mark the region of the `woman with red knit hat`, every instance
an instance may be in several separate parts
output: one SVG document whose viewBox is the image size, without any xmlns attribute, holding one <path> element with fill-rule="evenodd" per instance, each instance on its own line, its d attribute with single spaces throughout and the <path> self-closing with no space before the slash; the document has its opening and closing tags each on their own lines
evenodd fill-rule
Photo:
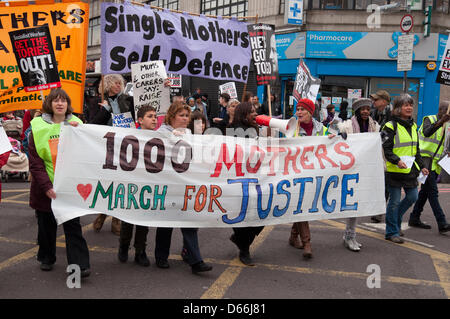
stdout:
<svg viewBox="0 0 450 319">
<path fill-rule="evenodd" d="M 315 107 L 314 101 L 304 98 L 298 101 L 296 108 L 297 123 L 297 127 L 294 137 L 305 136 L 322 136 L 327 134 L 327 128 L 321 123 L 313 118 Z M 292 227 L 289 240 L 289 244 L 299 249 L 304 249 L 303 256 L 306 260 L 312 258 L 312 250 L 310 240 L 311 236 L 310 233 L 309 224 L 306 220 L 305 222 L 295 222 Z M 336 135 L 332 134 L 328 136 L 331 138 Z"/>
</svg>

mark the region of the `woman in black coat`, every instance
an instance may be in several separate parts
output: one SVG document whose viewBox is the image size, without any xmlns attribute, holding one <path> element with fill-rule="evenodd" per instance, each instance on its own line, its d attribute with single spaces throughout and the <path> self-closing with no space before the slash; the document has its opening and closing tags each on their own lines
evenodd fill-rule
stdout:
<svg viewBox="0 0 450 319">
<path fill-rule="evenodd" d="M 245 102 L 238 105 L 236 108 L 233 121 L 230 126 L 235 129 L 234 136 L 248 138 L 256 138 L 259 134 L 259 128 L 256 122 L 256 118 L 257 114 L 254 106 L 249 102 Z M 258 227 L 237 227 L 233 228 L 233 233 L 229 239 L 239 248 L 239 258 L 242 263 L 246 265 L 254 265 L 249 252 L 249 249 L 256 236 L 264 229 L 263 225 Z"/>
</svg>

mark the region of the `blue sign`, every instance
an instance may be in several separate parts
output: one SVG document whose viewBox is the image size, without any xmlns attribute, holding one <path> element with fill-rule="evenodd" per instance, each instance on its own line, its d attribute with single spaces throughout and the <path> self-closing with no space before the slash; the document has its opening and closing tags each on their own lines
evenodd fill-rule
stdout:
<svg viewBox="0 0 450 319">
<path fill-rule="evenodd" d="M 440 34 L 439 35 L 438 53 L 438 59 L 436 60 L 441 61 L 442 59 L 442 57 L 445 50 L 446 44 L 448 39 L 448 35 Z"/>
<path fill-rule="evenodd" d="M 307 33 L 303 32 L 302 33 L 276 34 L 276 44 L 278 56 L 278 59 L 292 59 L 305 58 L 306 34 Z"/>
<path fill-rule="evenodd" d="M 335 58 L 346 59 L 347 57 L 344 51 L 362 39 L 368 32 L 339 32 L 317 31 L 312 31 L 307 33 L 306 46 L 306 58 Z"/>
<path fill-rule="evenodd" d="M 303 0 L 288 0 L 286 1 L 285 12 L 285 23 L 289 24 L 302 25 L 303 23 Z"/>
</svg>

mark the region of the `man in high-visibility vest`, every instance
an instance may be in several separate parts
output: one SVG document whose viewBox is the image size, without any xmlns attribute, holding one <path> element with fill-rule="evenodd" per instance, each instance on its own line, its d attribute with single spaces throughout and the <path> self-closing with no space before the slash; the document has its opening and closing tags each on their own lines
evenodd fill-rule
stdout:
<svg viewBox="0 0 450 319">
<path fill-rule="evenodd" d="M 449 102 L 441 102 L 439 106 L 439 110 L 437 115 L 425 116 L 422 124 L 419 130 L 419 142 L 420 152 L 422 157 L 426 163 L 430 172 L 418 195 L 418 199 L 410 216 L 408 226 L 426 229 L 431 229 L 430 225 L 424 223 L 420 220 L 420 216 L 425 204 L 428 199 L 438 225 L 439 232 L 442 233 L 449 231 L 450 225 L 447 223 L 445 215 L 440 205 L 438 198 L 438 189 L 436 181 L 441 171 L 441 167 L 437 164 L 439 160 L 445 156 L 450 156 L 450 150 L 444 150 L 445 133 L 445 129 L 450 123 L 450 115 L 446 114 L 449 106 Z"/>
</svg>

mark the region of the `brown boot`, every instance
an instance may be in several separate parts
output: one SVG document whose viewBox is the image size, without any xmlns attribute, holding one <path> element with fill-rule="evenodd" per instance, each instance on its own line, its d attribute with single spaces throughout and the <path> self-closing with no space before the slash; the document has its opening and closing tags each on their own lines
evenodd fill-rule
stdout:
<svg viewBox="0 0 450 319">
<path fill-rule="evenodd" d="M 118 236 L 120 236 L 120 234 L 121 224 L 119 219 L 113 217 L 112 219 L 111 226 L 111 232 Z"/>
<path fill-rule="evenodd" d="M 298 223 L 295 223 L 292 225 L 291 232 L 289 239 L 289 245 L 290 245 L 298 249 L 303 249 L 303 246 L 300 240 L 299 239 Z"/>
<path fill-rule="evenodd" d="M 309 223 L 307 222 L 299 222 L 299 227 L 298 227 L 300 235 L 301 240 L 303 244 L 304 249 L 303 256 L 306 260 L 312 258 L 312 250 L 310 240 L 311 236 L 310 234 Z"/>
<path fill-rule="evenodd" d="M 93 228 L 95 232 L 99 232 L 100 231 L 107 216 L 104 214 L 99 214 L 93 223 Z"/>
</svg>

